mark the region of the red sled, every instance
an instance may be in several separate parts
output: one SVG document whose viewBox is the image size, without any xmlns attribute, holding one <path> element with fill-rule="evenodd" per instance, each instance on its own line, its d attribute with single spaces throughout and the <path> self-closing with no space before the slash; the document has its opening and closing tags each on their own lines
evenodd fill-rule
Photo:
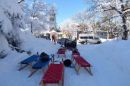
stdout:
<svg viewBox="0 0 130 86">
<path fill-rule="evenodd" d="M 63 86 L 64 82 L 64 65 L 62 63 L 58 64 L 53 64 L 53 63 L 49 65 L 49 67 L 43 77 L 41 81 L 42 85 L 42 86 L 46 86 L 46 84 L 58 84 L 59 86 Z"/>
<path fill-rule="evenodd" d="M 58 49 L 57 53 L 59 58 L 60 55 L 63 55 L 63 57 L 66 57 L 65 53 L 66 49 L 65 48 L 62 48 Z"/>
<path fill-rule="evenodd" d="M 91 71 L 91 64 L 88 62 L 82 57 L 78 55 L 73 55 L 72 59 L 74 64 L 75 69 L 78 75 L 79 73 L 80 68 L 85 68 L 83 69 L 87 70 L 90 75 L 93 75 Z"/>
</svg>

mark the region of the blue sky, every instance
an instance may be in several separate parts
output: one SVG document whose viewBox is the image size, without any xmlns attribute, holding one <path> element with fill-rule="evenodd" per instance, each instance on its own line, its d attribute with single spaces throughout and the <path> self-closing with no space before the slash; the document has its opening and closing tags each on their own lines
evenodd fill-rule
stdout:
<svg viewBox="0 0 130 86">
<path fill-rule="evenodd" d="M 55 4 L 57 11 L 57 24 L 59 25 L 64 21 L 67 19 L 68 19 L 77 13 L 85 9 L 86 7 L 87 9 L 87 6 L 84 1 L 85 0 L 44 0 L 48 3 L 51 4 Z"/>
<path fill-rule="evenodd" d="M 49 4 L 54 4 L 56 6 L 57 12 L 57 18 L 56 16 L 57 20 L 57 24 L 59 25 L 64 21 L 70 18 L 77 13 L 83 10 L 88 7 L 90 7 L 83 1 L 85 0 L 42 0 L 48 3 Z"/>
</svg>

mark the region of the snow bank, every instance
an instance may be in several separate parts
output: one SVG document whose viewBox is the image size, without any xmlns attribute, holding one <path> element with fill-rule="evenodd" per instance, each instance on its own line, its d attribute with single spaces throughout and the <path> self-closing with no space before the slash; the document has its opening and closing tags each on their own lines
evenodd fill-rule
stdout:
<svg viewBox="0 0 130 86">
<path fill-rule="evenodd" d="M 125 86 L 123 85 L 128 86 L 130 85 L 129 81 L 130 77 L 129 78 L 130 66 L 129 62 L 130 50 L 129 44 L 130 40 L 126 41 L 115 41 L 117 40 L 110 42 L 103 43 L 105 44 L 97 45 L 90 45 L 78 46 L 79 50 L 82 53 L 80 54 L 91 63 L 93 67 L 92 70 L 94 74 L 94 76 L 90 78 L 91 77 L 87 77 L 86 80 L 86 85 L 87 85 L 92 86 Z M 85 77 L 81 77 L 82 79 Z M 81 85 L 81 86 L 85 86 L 85 85 Z M 77 84 L 76 86 L 78 86 Z"/>
<path fill-rule="evenodd" d="M 8 43 L 4 36 L 0 34 L 0 41 L 1 39 L 0 44 L 0 52 L 3 51 L 5 52 L 3 53 L 6 53 L 10 51 L 10 49 L 8 45 Z"/>
<path fill-rule="evenodd" d="M 23 46 L 22 44 L 22 49 L 26 51 L 30 51 L 33 53 L 31 54 L 36 54 L 37 52 L 40 53 L 44 51 L 45 52 L 49 54 L 51 54 L 55 53 L 55 52 L 59 46 L 57 43 L 57 45 L 53 45 L 55 44 L 53 43 L 49 40 L 48 40 L 41 38 L 37 38 L 30 33 L 29 35 L 29 32 L 26 31 L 21 34 L 21 35 L 23 42 L 22 41 Z M 53 52 L 50 52 L 51 51 Z"/>
</svg>

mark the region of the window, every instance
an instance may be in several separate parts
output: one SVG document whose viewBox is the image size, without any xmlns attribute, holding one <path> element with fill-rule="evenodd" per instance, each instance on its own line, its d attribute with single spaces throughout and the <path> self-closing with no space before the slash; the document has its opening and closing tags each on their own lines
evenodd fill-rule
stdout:
<svg viewBox="0 0 130 86">
<path fill-rule="evenodd" d="M 91 36 L 89 36 L 89 39 L 93 39 L 93 37 Z"/>
<path fill-rule="evenodd" d="M 98 40 L 100 38 L 97 37 L 93 38 Z"/>
<path fill-rule="evenodd" d="M 81 39 L 88 39 L 88 37 L 86 36 L 82 37 L 79 38 Z"/>
</svg>

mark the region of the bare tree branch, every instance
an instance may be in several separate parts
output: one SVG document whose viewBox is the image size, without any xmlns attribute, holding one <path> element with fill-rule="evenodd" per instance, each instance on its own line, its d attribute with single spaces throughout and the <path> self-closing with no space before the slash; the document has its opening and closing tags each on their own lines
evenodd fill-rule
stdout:
<svg viewBox="0 0 130 86">
<path fill-rule="evenodd" d="M 114 18 L 120 17 L 119 14 L 118 16 L 114 16 L 109 18 L 109 19 L 104 20 L 102 23 L 104 23 Z"/>
<path fill-rule="evenodd" d="M 110 5 L 111 9 L 114 10 L 120 14 L 122 14 L 122 12 L 117 9 L 117 8 Z"/>
</svg>

